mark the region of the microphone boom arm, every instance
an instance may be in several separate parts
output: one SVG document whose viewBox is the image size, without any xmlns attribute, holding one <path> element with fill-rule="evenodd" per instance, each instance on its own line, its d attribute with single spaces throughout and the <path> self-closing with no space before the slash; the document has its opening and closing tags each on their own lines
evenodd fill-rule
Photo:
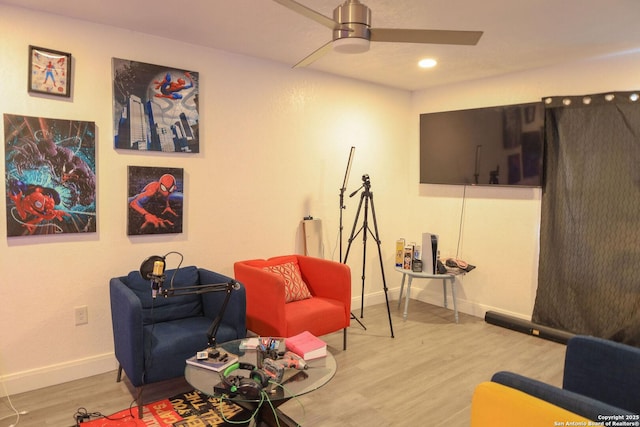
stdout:
<svg viewBox="0 0 640 427">
<path fill-rule="evenodd" d="M 240 283 L 233 279 L 225 283 L 194 285 L 196 286 L 173 287 L 173 281 L 182 263 L 182 254 L 175 252 L 170 252 L 163 257 L 155 255 L 151 256 L 144 260 L 140 267 L 140 273 L 142 277 L 151 281 L 152 296 L 155 300 L 157 293 L 164 297 L 175 297 L 189 295 L 199 295 L 214 292 L 227 292 L 222 305 L 207 332 L 207 336 L 209 347 L 215 348 L 216 344 L 216 340 L 215 336 L 219 328 L 228 305 L 232 291 L 241 289 Z M 169 288 L 163 288 L 163 284 L 166 278 L 164 273 L 166 256 L 172 253 L 179 255 L 181 259 L 179 264 L 173 273 Z"/>
<path fill-rule="evenodd" d="M 227 283 L 210 284 L 204 285 L 188 286 L 177 288 L 172 287 L 167 289 L 162 289 L 160 294 L 164 297 L 172 297 L 186 295 L 195 295 L 213 292 L 219 292 L 226 291 L 230 292 L 233 290 L 239 289 L 239 283 L 234 280 Z"/>
<path fill-rule="evenodd" d="M 198 295 L 213 292 L 226 292 L 225 298 L 221 307 L 207 332 L 208 346 L 212 348 L 216 348 L 216 340 L 215 336 L 219 328 L 231 296 L 232 291 L 240 288 L 240 284 L 236 280 L 232 280 L 226 283 L 211 284 L 195 286 L 191 286 L 176 288 L 163 289 L 161 292 L 162 296 L 167 297 L 174 297 L 188 295 Z"/>
</svg>

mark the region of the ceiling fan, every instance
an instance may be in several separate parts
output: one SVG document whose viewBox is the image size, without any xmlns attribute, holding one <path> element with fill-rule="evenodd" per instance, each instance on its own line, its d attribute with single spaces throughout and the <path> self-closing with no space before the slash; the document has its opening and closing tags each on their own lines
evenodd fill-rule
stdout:
<svg viewBox="0 0 640 427">
<path fill-rule="evenodd" d="M 293 0 L 273 0 L 278 3 L 333 30 L 333 39 L 328 42 L 296 64 L 293 68 L 307 66 L 319 58 L 332 48 L 336 51 L 344 53 L 360 53 L 369 50 L 369 41 L 388 42 L 419 43 L 465 45 L 476 45 L 483 33 L 482 31 L 460 31 L 446 30 L 371 28 L 371 10 L 358 0 L 348 0 L 334 9 L 332 19 Z"/>
</svg>

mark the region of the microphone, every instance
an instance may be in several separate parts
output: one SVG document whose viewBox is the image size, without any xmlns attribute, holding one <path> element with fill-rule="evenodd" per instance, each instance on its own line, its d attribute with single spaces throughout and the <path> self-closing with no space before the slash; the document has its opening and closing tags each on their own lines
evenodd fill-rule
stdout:
<svg viewBox="0 0 640 427">
<path fill-rule="evenodd" d="M 164 273 L 165 264 L 163 260 L 155 260 L 154 263 L 153 270 L 151 274 L 152 290 L 152 298 L 156 298 L 158 291 L 162 291 L 162 284 L 164 280 L 164 276 L 163 271 Z"/>
<path fill-rule="evenodd" d="M 155 300 L 158 292 L 162 292 L 162 284 L 165 278 L 164 272 L 165 268 L 165 261 L 164 257 L 156 256 L 155 255 L 148 258 L 141 264 L 140 271 L 143 278 L 151 280 L 152 296 Z"/>
<path fill-rule="evenodd" d="M 231 283 L 233 290 L 239 290 L 241 286 L 240 287 L 240 283 L 233 279 L 232 279 L 230 283 Z"/>
<path fill-rule="evenodd" d="M 163 272 L 164 268 L 164 262 L 161 260 L 156 260 L 155 262 L 154 260 L 154 265 L 152 275 L 157 276 L 161 276 Z"/>
</svg>

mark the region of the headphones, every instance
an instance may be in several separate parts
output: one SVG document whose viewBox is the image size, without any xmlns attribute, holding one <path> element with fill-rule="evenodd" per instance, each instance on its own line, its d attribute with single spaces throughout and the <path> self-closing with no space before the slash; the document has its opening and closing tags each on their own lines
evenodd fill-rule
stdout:
<svg viewBox="0 0 640 427">
<path fill-rule="evenodd" d="M 269 377 L 261 370 L 257 369 L 255 365 L 241 362 L 237 362 L 228 367 L 223 373 L 223 382 L 229 392 L 234 396 L 238 394 L 246 398 L 255 400 L 260 398 L 261 393 L 264 388 L 268 386 L 269 382 Z M 249 371 L 249 378 L 236 375 L 228 375 L 238 369 Z"/>
</svg>

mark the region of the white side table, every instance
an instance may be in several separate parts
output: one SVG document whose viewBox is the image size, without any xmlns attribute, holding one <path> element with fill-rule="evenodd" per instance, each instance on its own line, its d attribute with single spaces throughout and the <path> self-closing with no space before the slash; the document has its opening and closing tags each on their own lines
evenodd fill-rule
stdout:
<svg viewBox="0 0 640 427">
<path fill-rule="evenodd" d="M 455 320 L 458 324 L 458 314 L 456 302 L 455 285 L 455 275 L 451 274 L 431 274 L 423 272 L 416 272 L 398 267 L 394 267 L 397 272 L 402 273 L 402 277 L 398 308 L 400 307 L 406 277 L 409 277 L 407 284 L 407 290 L 405 298 L 405 306 L 403 315 L 403 319 L 406 320 L 408 315 L 408 307 L 410 296 L 411 286 L 413 278 L 434 279 L 441 279 L 443 284 L 444 307 L 448 309 L 447 296 L 447 288 L 446 290 L 447 281 L 450 281 L 453 303 Z"/>
</svg>

